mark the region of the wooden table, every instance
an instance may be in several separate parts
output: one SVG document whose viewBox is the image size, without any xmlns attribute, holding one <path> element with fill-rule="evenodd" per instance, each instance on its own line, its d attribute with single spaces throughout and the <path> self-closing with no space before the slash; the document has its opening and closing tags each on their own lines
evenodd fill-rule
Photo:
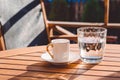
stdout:
<svg viewBox="0 0 120 80">
<path fill-rule="evenodd" d="M 44 61 L 40 58 L 41 54 L 42 54 L 45 52 L 45 48 L 46 46 L 31 47 L 18 49 L 3 51 L 0 52 L 0 80 L 120 80 L 120 45 L 116 45 L 108 44 L 106 46 L 105 56 L 102 62 L 96 65 L 90 65 L 82 63 L 80 60 L 66 66 L 57 66 L 51 65 L 51 64 Z M 71 47 L 71 51 L 76 52 L 74 53 L 79 53 L 78 50 L 78 45 L 74 44 L 72 44 Z"/>
</svg>

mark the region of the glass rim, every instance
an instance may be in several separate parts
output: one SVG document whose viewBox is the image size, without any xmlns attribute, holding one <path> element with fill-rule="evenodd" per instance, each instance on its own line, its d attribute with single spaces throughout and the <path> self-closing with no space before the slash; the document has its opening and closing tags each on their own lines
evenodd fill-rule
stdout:
<svg viewBox="0 0 120 80">
<path fill-rule="evenodd" d="M 107 32 L 107 29 L 103 27 L 79 27 L 81 28 L 77 28 L 77 32 L 86 33 L 103 33 Z M 90 29 L 94 28 L 92 29 L 97 29 L 100 31 L 92 32 L 83 32 L 83 30 L 88 29 L 90 28 Z M 100 30 L 101 28 L 102 30 L 101 32 Z"/>
</svg>

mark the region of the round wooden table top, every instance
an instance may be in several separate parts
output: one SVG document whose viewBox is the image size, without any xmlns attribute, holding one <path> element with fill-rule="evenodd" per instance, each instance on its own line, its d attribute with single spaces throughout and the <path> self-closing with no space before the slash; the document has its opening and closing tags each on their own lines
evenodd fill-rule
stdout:
<svg viewBox="0 0 120 80">
<path fill-rule="evenodd" d="M 2 51 L 0 53 L 0 79 L 3 80 L 89 80 L 119 80 L 120 78 L 120 45 L 108 44 L 107 43 L 106 47 L 103 61 L 101 63 L 97 64 L 86 64 L 82 62 L 81 61 L 80 59 L 70 64 L 62 66 L 60 65 L 52 65 L 52 64 L 41 59 L 41 55 L 46 52 L 46 46 L 41 46 L 22 48 L 17 49 Z M 77 44 L 71 44 L 70 47 L 71 51 L 75 53 L 75 54 L 79 54 L 79 49 Z"/>
</svg>

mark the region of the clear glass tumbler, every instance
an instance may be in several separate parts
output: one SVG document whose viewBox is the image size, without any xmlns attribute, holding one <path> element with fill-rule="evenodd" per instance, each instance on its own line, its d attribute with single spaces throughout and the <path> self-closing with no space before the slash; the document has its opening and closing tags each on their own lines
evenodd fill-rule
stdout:
<svg viewBox="0 0 120 80">
<path fill-rule="evenodd" d="M 103 57 L 105 47 L 106 41 L 107 30 L 106 28 L 98 27 L 82 27 L 77 29 L 78 41 L 80 52 L 80 57 L 83 62 L 88 63 L 92 63 L 92 64 L 101 62 L 101 61 Z"/>
</svg>

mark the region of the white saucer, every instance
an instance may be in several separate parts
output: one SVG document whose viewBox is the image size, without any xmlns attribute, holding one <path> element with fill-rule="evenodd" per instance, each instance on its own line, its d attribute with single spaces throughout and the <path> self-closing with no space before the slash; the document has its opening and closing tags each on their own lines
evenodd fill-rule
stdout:
<svg viewBox="0 0 120 80">
<path fill-rule="evenodd" d="M 69 55 L 69 60 L 66 62 L 67 61 L 63 62 L 57 62 L 53 60 L 47 52 L 45 54 L 44 52 L 41 56 L 41 58 L 45 61 L 49 62 L 56 65 L 60 65 L 72 63 L 78 60 L 79 59 L 80 59 L 79 55 L 75 53 L 71 52 Z"/>
</svg>

